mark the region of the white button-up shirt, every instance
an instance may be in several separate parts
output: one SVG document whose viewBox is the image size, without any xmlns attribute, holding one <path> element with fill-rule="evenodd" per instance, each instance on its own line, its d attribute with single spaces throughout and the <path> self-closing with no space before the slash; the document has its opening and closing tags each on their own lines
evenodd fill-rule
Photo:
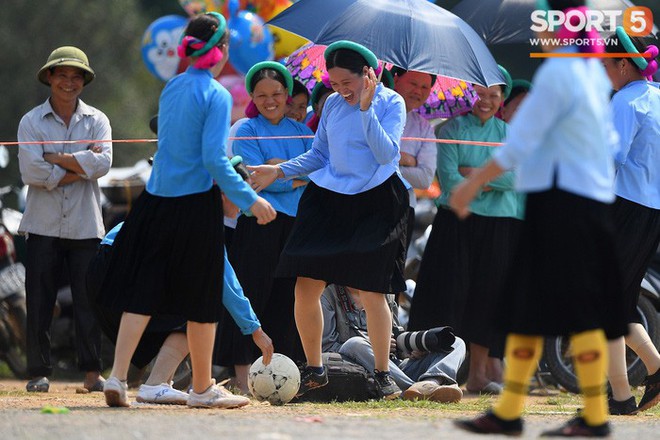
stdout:
<svg viewBox="0 0 660 440">
<path fill-rule="evenodd" d="M 80 239 L 103 238 L 105 231 L 102 218 L 99 187 L 96 180 L 109 172 L 112 159 L 112 143 L 44 144 L 20 144 L 18 153 L 20 172 L 24 184 L 29 185 L 25 212 L 18 232 L 35 234 L 66 239 Z M 18 128 L 18 142 L 62 140 L 111 140 L 111 129 L 109 121 L 105 114 L 80 100 L 68 126 L 64 122 L 54 111 L 48 99 L 43 104 L 39 105 L 23 116 Z M 85 173 L 82 180 L 63 186 L 57 186 L 66 173 L 64 168 L 46 162 L 43 158 L 43 153 L 68 153 L 73 155 Z M 102 150 L 99 154 L 90 150 L 93 145 L 101 146 Z"/>
<path fill-rule="evenodd" d="M 413 188 L 422 189 L 428 189 L 433 180 L 436 169 L 437 153 L 437 145 L 432 140 L 436 139 L 433 129 L 427 120 L 426 120 L 418 113 L 411 111 L 407 113 L 406 123 L 404 128 L 403 137 L 429 138 L 430 142 L 406 140 L 402 140 L 400 146 L 400 151 L 410 154 L 416 158 L 417 165 L 413 167 L 404 166 L 400 166 L 400 171 L 403 177 L 413 187 L 409 190 L 410 206 L 415 208 L 417 200 Z"/>
</svg>

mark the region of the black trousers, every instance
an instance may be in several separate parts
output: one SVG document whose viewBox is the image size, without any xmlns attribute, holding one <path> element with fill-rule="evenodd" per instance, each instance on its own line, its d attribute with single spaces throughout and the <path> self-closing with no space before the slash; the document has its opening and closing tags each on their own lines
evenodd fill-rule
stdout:
<svg viewBox="0 0 660 440">
<path fill-rule="evenodd" d="M 27 351 L 28 373 L 33 377 L 51 375 L 53 370 L 51 362 L 50 343 L 50 330 L 58 287 L 57 283 L 66 261 L 73 299 L 76 350 L 78 358 L 78 368 L 82 371 L 101 371 L 102 367 L 100 358 L 101 340 L 101 329 L 97 323 L 89 302 L 86 290 L 86 274 L 90 262 L 97 252 L 99 239 L 72 240 L 29 234 L 27 241 L 26 280 L 27 328 Z"/>
</svg>

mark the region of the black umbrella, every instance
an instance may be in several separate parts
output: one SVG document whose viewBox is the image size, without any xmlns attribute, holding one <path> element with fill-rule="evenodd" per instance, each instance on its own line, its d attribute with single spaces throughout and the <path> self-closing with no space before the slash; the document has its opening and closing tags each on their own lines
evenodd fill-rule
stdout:
<svg viewBox="0 0 660 440">
<path fill-rule="evenodd" d="M 450 12 L 425 0 L 300 0 L 270 20 L 268 24 L 279 27 L 306 38 L 317 44 L 327 45 L 339 40 L 350 40 L 362 44 L 372 50 L 379 59 L 407 69 L 437 74 L 487 86 L 503 83 L 503 78 L 492 56 L 481 39 L 470 26 Z"/>
<path fill-rule="evenodd" d="M 532 11 L 537 10 L 537 0 L 462 0 L 458 2 L 439 0 L 435 3 L 451 7 L 451 12 L 466 21 L 482 38 L 487 45 L 498 62 L 506 67 L 514 77 L 530 78 L 542 60 L 529 58 L 529 53 L 536 50 L 532 50 L 529 41 L 536 36 L 530 28 Z M 634 4 L 627 0 L 591 0 L 589 4 L 591 9 L 603 11 L 623 11 Z M 623 13 L 617 19 L 617 25 L 622 25 Z M 655 25 L 652 32 L 657 33 L 658 29 Z"/>
</svg>

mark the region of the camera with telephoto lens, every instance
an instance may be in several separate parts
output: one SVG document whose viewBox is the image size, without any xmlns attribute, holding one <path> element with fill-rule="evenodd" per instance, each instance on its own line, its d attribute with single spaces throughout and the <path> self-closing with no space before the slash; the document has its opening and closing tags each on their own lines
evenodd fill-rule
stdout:
<svg viewBox="0 0 660 440">
<path fill-rule="evenodd" d="M 445 353 L 451 352 L 453 349 L 452 345 L 455 341 L 455 336 L 451 327 L 446 326 L 444 327 L 438 327 L 421 331 L 403 331 L 403 327 L 393 327 L 394 337 L 396 341 L 397 349 L 409 353 L 413 351 Z"/>
</svg>

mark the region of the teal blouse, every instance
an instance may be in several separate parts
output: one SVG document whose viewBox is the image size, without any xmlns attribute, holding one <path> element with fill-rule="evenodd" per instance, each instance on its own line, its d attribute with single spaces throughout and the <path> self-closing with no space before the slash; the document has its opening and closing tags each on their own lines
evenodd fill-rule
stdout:
<svg viewBox="0 0 660 440">
<path fill-rule="evenodd" d="M 438 206 L 449 207 L 449 197 L 454 187 L 463 181 L 464 177 L 459 172 L 459 167 L 482 167 L 490 160 L 497 147 L 467 145 L 463 144 L 448 144 L 438 143 L 437 173 L 442 192 L 437 201 Z M 522 219 L 524 212 L 524 196 L 513 190 L 515 177 L 513 171 L 508 171 L 489 183 L 490 191 L 482 191 L 470 205 L 471 212 L 478 215 L 494 217 L 510 217 Z M 437 131 L 437 138 L 489 142 L 503 142 L 507 133 L 507 124 L 494 116 L 482 124 L 479 118 L 470 113 L 450 120 Z"/>
</svg>

